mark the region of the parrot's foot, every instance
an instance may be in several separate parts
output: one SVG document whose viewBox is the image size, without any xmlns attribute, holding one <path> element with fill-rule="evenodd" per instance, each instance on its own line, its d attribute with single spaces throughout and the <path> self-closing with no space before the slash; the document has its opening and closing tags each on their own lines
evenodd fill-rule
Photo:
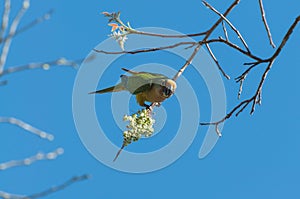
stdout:
<svg viewBox="0 0 300 199">
<path fill-rule="evenodd" d="M 151 114 L 153 111 L 153 109 L 156 105 L 156 103 L 153 103 L 150 105 L 145 104 L 146 110 L 148 110 Z"/>
<path fill-rule="evenodd" d="M 150 110 L 148 111 L 152 112 L 154 107 L 157 106 L 158 107 L 162 104 L 159 102 L 153 102 L 155 103 L 151 103 L 151 105 L 146 104 L 142 105 L 145 106 L 147 110 Z"/>
<path fill-rule="evenodd" d="M 147 108 L 145 109 L 152 111 L 152 106 L 147 104 L 145 104 L 143 105 Z"/>
<path fill-rule="evenodd" d="M 161 102 L 157 102 L 156 101 L 155 106 L 160 107 L 162 103 Z"/>
</svg>

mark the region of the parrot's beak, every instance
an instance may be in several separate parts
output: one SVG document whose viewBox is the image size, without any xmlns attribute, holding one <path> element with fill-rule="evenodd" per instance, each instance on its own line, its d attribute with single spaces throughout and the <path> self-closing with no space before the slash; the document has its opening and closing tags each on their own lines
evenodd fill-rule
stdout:
<svg viewBox="0 0 300 199">
<path fill-rule="evenodd" d="M 163 93 L 164 97 L 168 98 L 169 97 L 170 97 L 173 93 L 171 89 L 166 87 L 163 87 Z"/>
</svg>

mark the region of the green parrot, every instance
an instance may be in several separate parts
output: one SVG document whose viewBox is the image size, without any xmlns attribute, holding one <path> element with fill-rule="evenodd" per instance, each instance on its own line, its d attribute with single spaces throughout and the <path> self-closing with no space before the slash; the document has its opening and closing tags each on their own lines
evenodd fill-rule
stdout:
<svg viewBox="0 0 300 199">
<path fill-rule="evenodd" d="M 177 85 L 175 81 L 161 74 L 152 73 L 146 72 L 139 72 L 133 71 L 123 68 L 121 69 L 127 72 L 132 76 L 121 75 L 121 82 L 114 86 L 100 90 L 95 91 L 88 94 L 99 94 L 111 92 L 128 91 L 132 94 L 136 96 L 137 103 L 141 106 L 149 107 L 149 105 L 145 104 L 145 101 L 153 103 L 160 103 L 171 96 L 175 91 Z"/>
</svg>

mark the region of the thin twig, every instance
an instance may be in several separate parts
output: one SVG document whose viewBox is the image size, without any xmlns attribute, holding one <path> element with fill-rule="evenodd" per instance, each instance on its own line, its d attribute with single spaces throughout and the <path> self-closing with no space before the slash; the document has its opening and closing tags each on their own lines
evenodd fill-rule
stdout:
<svg viewBox="0 0 300 199">
<path fill-rule="evenodd" d="M 223 20 L 223 19 L 221 16 L 212 26 L 208 31 L 206 31 L 205 37 L 199 43 L 194 49 L 194 50 L 190 56 L 185 63 L 175 75 L 173 78 L 174 81 L 176 81 L 182 74 L 187 67 L 188 66 L 192 63 L 192 61 L 200 49 L 203 44 L 206 43 L 209 37 L 212 33 L 218 26 Z M 234 7 L 238 4 L 240 0 L 235 0 L 227 9 L 222 16 L 224 16 L 224 17 L 228 15 Z"/>
<path fill-rule="evenodd" d="M 124 142 L 121 147 L 118 151 L 114 159 L 113 160 L 113 161 L 117 161 L 115 160 L 117 159 L 124 148 L 125 146 L 125 142 Z"/>
<path fill-rule="evenodd" d="M 259 4 L 262 18 L 262 20 L 264 24 L 266 31 L 267 32 L 270 44 L 273 48 L 277 48 L 276 47 L 272 39 L 272 37 L 270 29 L 267 22 L 264 9 L 263 5 L 263 1 L 261 0 L 259 0 Z"/>
<path fill-rule="evenodd" d="M 181 42 L 171 45 L 159 47 L 153 48 L 142 49 L 138 50 L 130 51 L 116 51 L 112 52 L 101 50 L 94 49 L 94 51 L 98 53 L 111 54 L 136 54 L 140 53 L 151 52 L 163 50 L 175 48 L 184 45 L 193 45 L 198 43 L 196 42 Z"/>
<path fill-rule="evenodd" d="M 206 6 L 218 15 L 224 20 L 226 21 L 226 22 L 231 28 L 238 36 L 238 37 L 241 41 L 248 52 L 250 52 L 250 50 L 246 42 L 243 38 L 239 31 L 235 28 L 231 22 L 223 15 L 213 7 L 210 4 L 203 0 L 202 2 L 203 2 L 205 6 Z"/>
<path fill-rule="evenodd" d="M 206 35 L 204 39 L 202 40 L 207 40 L 212 33 L 216 28 L 223 20 L 223 19 L 221 16 L 214 25 L 208 30 Z M 222 16 L 225 17 L 230 13 L 235 6 L 237 6 L 240 1 L 241 0 L 235 0 L 227 9 Z"/>
<path fill-rule="evenodd" d="M 189 34 L 172 35 L 162 34 L 156 33 L 146 32 L 134 30 L 135 31 L 131 31 L 130 33 L 142 35 L 149 36 L 159 37 L 166 38 L 179 38 L 194 37 L 206 35 L 206 32 L 197 33 Z"/>
<path fill-rule="evenodd" d="M 72 177 L 72 178 L 63 183 L 63 184 L 53 187 L 42 192 L 30 195 L 23 199 L 34 199 L 44 197 L 51 194 L 64 189 L 77 182 L 83 181 L 89 179 L 90 177 L 90 175 L 84 174 L 86 175 Z"/>
<path fill-rule="evenodd" d="M 73 177 L 60 185 L 47 189 L 44 191 L 34 194 L 26 196 L 17 195 L 4 192 L 0 192 L 0 197 L 2 197 L 4 199 L 35 199 L 44 197 L 54 193 L 62 190 L 70 186 L 75 183 L 86 180 L 90 178 L 90 175 L 85 174 L 85 175 Z"/>
<path fill-rule="evenodd" d="M 260 81 L 259 85 L 255 94 L 252 101 L 253 101 L 251 109 L 250 114 L 253 114 L 255 110 L 255 105 L 259 103 L 257 102 L 261 103 L 261 99 L 259 99 L 261 95 L 263 85 L 265 81 L 267 75 L 271 69 L 275 60 L 275 58 L 271 60 L 270 61 L 263 74 Z"/>
<path fill-rule="evenodd" d="M 208 50 L 210 55 L 211 55 L 212 58 L 215 62 L 218 68 L 221 72 L 223 76 L 229 80 L 230 78 L 230 76 L 226 74 L 222 67 L 220 65 L 218 61 L 210 48 L 209 44 L 205 43 L 207 44 L 205 44 L 207 49 Z"/>
<path fill-rule="evenodd" d="M 168 34 L 164 34 L 148 32 L 140 31 L 136 30 L 132 28 L 131 28 L 129 24 L 127 26 L 120 18 L 120 12 L 116 13 L 107 13 L 104 15 L 111 17 L 109 21 L 109 22 L 114 21 L 121 25 L 124 28 L 131 34 L 137 34 L 141 35 L 158 37 L 167 38 L 179 38 L 194 37 L 206 35 L 207 32 L 203 32 L 190 34 L 171 34 L 173 35 Z M 106 15 L 107 14 L 109 15 Z"/>
<path fill-rule="evenodd" d="M 6 62 L 7 57 L 11 43 L 12 40 L 16 32 L 18 26 L 20 22 L 20 21 L 28 8 L 29 8 L 29 0 L 23 0 L 23 4 L 21 9 L 20 9 L 18 13 L 14 19 L 10 27 L 9 33 L 7 34 L 11 35 L 5 40 L 3 45 L 2 50 L 0 57 L 0 74 L 2 74 L 4 66 Z"/>
<path fill-rule="evenodd" d="M 257 63 L 252 63 L 250 67 L 244 71 L 241 75 L 236 78 L 235 77 L 236 82 L 239 82 L 240 84 L 238 95 L 238 98 L 239 100 L 242 93 L 243 87 L 243 83 L 245 80 L 249 72 L 255 67 L 261 63 L 263 62 L 255 62 Z M 246 62 L 245 65 L 247 64 Z"/>
<path fill-rule="evenodd" d="M 12 67 L 9 67 L 3 71 L 3 72 L 0 76 L 6 75 L 9 74 L 26 70 L 42 68 L 41 69 L 47 70 L 54 66 L 69 66 L 74 68 L 78 66 L 78 62 L 79 63 L 84 59 L 82 59 L 75 61 L 70 61 L 64 58 L 60 58 L 53 61 L 38 63 L 30 63 L 25 65 Z"/>
<path fill-rule="evenodd" d="M 243 84 L 245 80 L 247 75 L 246 75 L 242 77 L 239 81 L 240 84 L 237 98 L 240 99 L 243 89 Z"/>
<path fill-rule="evenodd" d="M 21 120 L 11 117 L 0 117 L 0 123 L 7 123 L 18 126 L 23 129 L 43 139 L 48 139 L 46 140 L 52 141 L 54 138 L 55 137 L 51 134 L 45 132 L 32 126 L 29 124 Z"/>
<path fill-rule="evenodd" d="M 292 24 L 282 40 L 279 46 L 271 58 L 272 59 L 273 59 L 278 56 L 282 49 L 285 45 L 293 31 L 299 22 L 300 20 L 300 14 L 295 20 L 293 24 Z"/>
<path fill-rule="evenodd" d="M 262 59 L 254 55 L 250 52 L 244 50 L 240 48 L 240 47 L 233 43 L 228 40 L 226 40 L 221 37 L 217 38 L 219 39 L 212 39 L 204 41 L 203 40 L 198 42 L 181 42 L 171 45 L 159 47 L 143 49 L 136 50 L 130 51 L 106 51 L 102 50 L 94 49 L 95 52 L 107 54 L 134 54 L 150 52 L 158 51 L 168 49 L 175 48 L 182 45 L 191 45 L 184 49 L 195 47 L 194 46 L 198 44 L 204 45 L 202 44 L 217 43 L 223 43 L 249 57 L 257 61 L 261 61 Z"/>
<path fill-rule="evenodd" d="M 257 61 L 262 61 L 262 59 L 256 56 L 250 52 L 249 52 L 245 50 L 244 50 L 235 44 L 222 38 L 222 37 L 217 38 L 219 39 L 213 39 L 207 40 L 206 44 L 207 43 L 223 43 L 234 49 L 247 56 Z"/>
<path fill-rule="evenodd" d="M 55 10 L 51 9 L 42 16 L 37 18 L 31 22 L 22 27 L 15 31 L 14 35 L 8 34 L 10 35 L 4 36 L 6 37 L 1 40 L 4 41 L 7 40 L 9 37 L 18 35 L 19 34 L 26 31 L 39 24 L 47 20 L 49 20 L 54 11 Z M 0 42 L 1 44 L 1 41 Z"/>
<path fill-rule="evenodd" d="M 194 50 L 190 57 L 189 58 L 181 68 L 175 75 L 172 79 L 175 81 L 180 77 L 187 67 L 188 66 L 192 63 L 192 61 L 200 49 L 201 48 L 201 44 L 198 44 L 194 49 Z"/>
<path fill-rule="evenodd" d="M 226 41 L 229 41 L 228 32 L 227 34 L 226 26 L 223 20 L 222 23 L 222 27 Z"/>
<path fill-rule="evenodd" d="M 0 192 L 0 198 L 5 199 L 24 199 L 24 196 L 20 195 L 13 194 L 1 191 Z"/>
<path fill-rule="evenodd" d="M 4 8 L 2 18 L 0 33 L 0 43 L 2 43 L 3 37 L 5 34 L 5 32 L 7 28 L 9 20 L 9 16 L 11 4 L 10 0 L 5 0 L 4 4 Z"/>
<path fill-rule="evenodd" d="M 204 32 L 195 34 L 181 35 L 162 35 L 155 33 L 151 33 L 141 32 L 131 28 L 129 24 L 128 25 L 128 26 L 124 24 L 122 20 L 120 18 L 120 12 L 116 13 L 110 13 L 104 12 L 103 14 L 111 19 L 108 20 L 111 21 L 109 22 L 114 21 L 121 25 L 124 28 L 131 33 L 140 34 L 151 36 L 172 37 L 178 38 L 179 37 L 203 36 L 205 37 L 202 40 L 197 43 L 199 44 L 192 43 L 190 47 L 188 48 L 196 46 L 193 51 L 189 58 L 188 58 L 185 63 L 173 78 L 173 80 L 177 80 L 179 76 L 181 76 L 184 71 L 192 62 L 192 61 L 200 49 L 203 44 L 207 43 L 207 41 L 209 37 L 212 33 L 224 19 L 224 18 L 228 21 L 226 17 L 231 11 L 240 1 L 241 0 L 235 0 L 220 17 L 212 26 L 211 28 Z M 180 45 L 184 45 L 188 43 L 185 42 L 180 42 L 180 43 L 168 46 L 139 50 L 133 51 L 110 52 L 95 49 L 96 52 L 108 54 L 132 54 L 148 52 L 156 51 L 164 49 L 173 48 L 174 48 Z M 224 75 L 224 70 L 223 73 Z"/>
<path fill-rule="evenodd" d="M 13 160 L 8 162 L 2 163 L 0 163 L 0 170 L 4 170 L 15 167 L 20 166 L 28 166 L 37 161 L 44 160 L 51 160 L 55 159 L 60 155 L 62 155 L 64 151 L 63 148 L 57 148 L 57 149 L 51 152 L 45 154 L 40 152 L 33 156 L 26 158 L 22 160 Z"/>
<path fill-rule="evenodd" d="M 247 100 L 245 100 L 245 104 L 244 102 L 243 106 L 241 106 L 240 111 L 239 109 L 235 115 L 236 117 L 241 113 L 242 113 L 243 110 L 248 106 L 251 101 L 253 101 L 254 97 L 251 98 Z"/>
<path fill-rule="evenodd" d="M 241 107 L 246 104 L 247 106 L 252 100 L 252 98 L 245 100 L 241 102 L 236 106 L 228 113 L 227 113 L 225 117 L 224 117 L 218 121 L 214 122 L 201 122 L 200 125 L 215 125 L 216 129 L 216 133 L 219 135 L 221 135 L 221 133 L 218 128 L 218 125 L 224 122 L 228 119 Z"/>
<path fill-rule="evenodd" d="M 293 24 L 292 24 L 282 40 L 281 44 L 270 58 L 263 60 L 251 63 L 247 63 L 247 65 L 251 65 L 250 66 L 241 76 L 237 78 L 237 81 L 242 81 L 242 80 L 249 72 L 252 69 L 256 66 L 263 63 L 268 63 L 267 67 L 265 69 L 261 77 L 261 79 L 257 88 L 253 96 L 241 102 L 237 105 L 228 113 L 221 119 L 219 121 L 213 122 L 203 123 L 199 123 L 202 125 L 215 125 L 216 129 L 216 131 L 219 135 L 218 125 L 224 122 L 228 119 L 232 117 L 233 113 L 237 112 L 236 113 L 236 117 L 237 116 L 251 103 L 252 103 L 250 114 L 254 114 L 256 104 L 261 104 L 262 90 L 264 84 L 267 76 L 272 67 L 274 62 L 278 56 L 288 40 L 294 29 L 296 27 L 300 20 L 300 16 L 298 16 L 295 20 Z"/>
<path fill-rule="evenodd" d="M 209 8 L 221 17 L 203 34 L 204 38 L 200 41 L 199 41 L 197 45 L 193 44 L 188 48 L 195 47 L 192 53 L 185 63 L 173 78 L 176 81 L 182 74 L 186 68 L 190 65 L 203 44 L 205 44 L 211 56 L 225 77 L 224 72 L 220 66 L 218 61 L 210 48 L 209 43 L 223 43 L 245 55 L 255 60 L 255 62 L 244 64 L 249 66 L 235 81 L 240 82 L 240 86 L 238 94 L 239 99 L 242 92 L 243 87 L 243 83 L 250 71 L 255 67 L 259 65 L 264 63 L 268 63 L 268 64 L 263 73 L 260 81 L 256 91 L 253 96 L 241 102 L 230 111 L 225 117 L 220 120 L 216 122 L 204 123 L 200 123 L 203 125 L 215 125 L 216 131 L 220 137 L 221 133 L 219 129 L 219 124 L 224 122 L 231 117 L 235 112 L 237 117 L 250 103 L 253 103 L 249 114 L 253 114 L 256 104 L 261 104 L 262 94 L 262 89 L 267 75 L 271 69 L 274 62 L 292 33 L 300 19 L 300 16 L 296 18 L 295 22 L 293 23 L 284 37 L 280 45 L 275 52 L 271 57 L 267 59 L 263 59 L 252 54 L 246 42 L 240 33 L 232 24 L 226 17 L 230 12 L 240 1 L 236 0 L 231 5 L 224 14 L 222 14 L 209 4 L 205 1 L 203 1 L 204 5 Z M 229 41 L 227 31 L 225 26 L 224 21 L 229 25 L 231 29 L 235 32 L 243 44 L 246 50 L 241 49 L 239 46 Z M 221 22 L 223 27 L 224 34 L 226 39 L 221 38 L 208 40 L 213 31 L 218 27 Z M 121 53 L 133 54 L 141 52 L 149 52 L 159 50 L 166 47 L 158 47 L 160 48 L 145 49 L 136 51 L 114 52 L 106 52 L 108 54 L 123 54 Z M 260 1 L 261 11 L 264 22 L 266 27 L 268 26 L 266 22 L 265 17 L 264 10 L 262 5 L 262 1 Z M 269 35 L 269 39 L 272 40 L 270 33 L 269 28 L 266 28 Z M 145 33 L 151 36 L 157 36 L 156 33 Z M 127 26 L 118 21 L 122 26 L 126 27 Z M 119 12 L 117 15 L 117 20 L 119 20 Z M 116 156 L 122 151 L 122 147 Z M 138 30 L 135 34 L 139 34 Z M 134 31 L 130 33 L 134 33 L 135 29 Z M 100 52 L 105 53 L 105 51 Z"/>
</svg>

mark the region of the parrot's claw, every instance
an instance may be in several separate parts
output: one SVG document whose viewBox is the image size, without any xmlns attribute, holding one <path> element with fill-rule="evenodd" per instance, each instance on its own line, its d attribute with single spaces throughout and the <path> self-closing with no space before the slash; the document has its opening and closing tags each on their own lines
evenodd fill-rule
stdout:
<svg viewBox="0 0 300 199">
<path fill-rule="evenodd" d="M 147 104 L 145 104 L 143 105 L 147 108 L 145 109 L 152 111 L 152 106 Z"/>
<path fill-rule="evenodd" d="M 162 103 L 160 102 L 156 102 L 155 106 L 160 107 Z"/>
<path fill-rule="evenodd" d="M 154 107 L 157 106 L 157 107 L 161 106 L 161 103 L 160 102 L 156 102 L 154 103 L 150 104 L 152 105 L 144 104 L 144 105 L 148 111 L 149 110 L 151 112 L 152 112 Z"/>
</svg>

